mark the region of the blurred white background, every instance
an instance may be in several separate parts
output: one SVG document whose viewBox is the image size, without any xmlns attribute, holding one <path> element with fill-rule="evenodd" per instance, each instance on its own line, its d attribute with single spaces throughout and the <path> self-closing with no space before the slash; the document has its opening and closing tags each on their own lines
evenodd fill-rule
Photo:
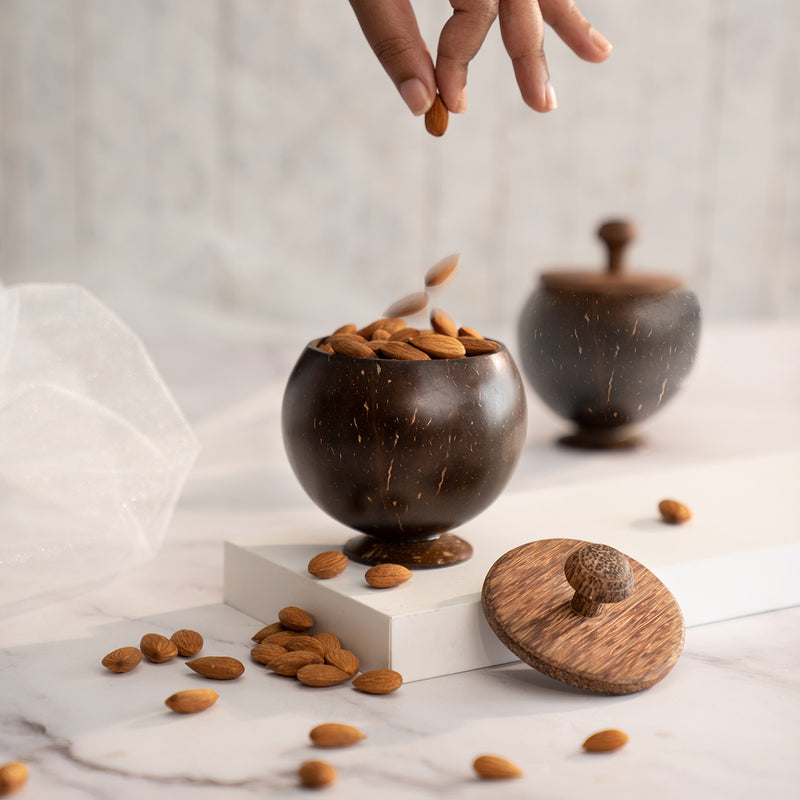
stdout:
<svg viewBox="0 0 800 800">
<path fill-rule="evenodd" d="M 454 250 L 463 253 L 461 275 L 438 301 L 462 324 L 506 326 L 515 318 L 539 271 L 559 265 L 600 266 L 604 258 L 594 230 L 605 217 L 626 215 L 638 222 L 642 236 L 629 255 L 633 266 L 683 275 L 699 295 L 707 320 L 798 318 L 800 309 L 800 4 L 793 0 L 726 0 L 654 2 L 643 0 L 581 0 L 580 9 L 616 47 L 608 63 L 581 63 L 548 28 L 546 50 L 560 105 L 551 115 L 538 115 L 522 104 L 496 25 L 470 70 L 469 110 L 438 140 L 405 107 L 372 53 L 346 0 L 0 0 L 0 282 L 72 281 L 114 299 L 131 292 L 190 298 L 226 312 L 304 324 L 310 338 L 345 322 L 367 323 L 399 296 L 418 289 L 427 266 Z M 421 27 L 432 49 L 450 7 L 446 0 L 416 2 Z"/>
</svg>

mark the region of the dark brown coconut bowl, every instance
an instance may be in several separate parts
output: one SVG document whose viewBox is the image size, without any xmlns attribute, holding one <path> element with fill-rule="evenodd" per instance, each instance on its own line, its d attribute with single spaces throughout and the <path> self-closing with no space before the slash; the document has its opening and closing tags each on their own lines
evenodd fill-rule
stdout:
<svg viewBox="0 0 800 800">
<path fill-rule="evenodd" d="M 369 564 L 392 562 L 415 568 L 442 566 L 464 560 L 471 554 L 471 545 L 448 532 L 479 514 L 500 495 L 516 467 L 526 436 L 526 407 L 524 389 L 516 365 L 504 346 L 492 354 L 430 361 L 363 359 L 325 353 L 312 342 L 305 348 L 291 374 L 284 393 L 282 415 L 283 441 L 293 471 L 310 498 L 332 518 L 364 534 L 348 541 L 344 552 L 358 562 Z"/>
<path fill-rule="evenodd" d="M 542 275 L 539 285 L 522 310 L 519 321 L 519 358 L 526 377 L 541 399 L 558 414 L 576 425 L 575 433 L 561 439 L 563 443 L 581 447 L 611 448 L 632 446 L 641 441 L 636 427 L 667 404 L 683 383 L 693 365 L 699 341 L 701 315 L 698 300 L 676 277 L 632 273 L 623 269 L 622 250 L 633 237 L 633 227 L 627 222 L 612 222 L 601 227 L 599 233 L 609 248 L 608 272 L 550 272 Z"/>
</svg>

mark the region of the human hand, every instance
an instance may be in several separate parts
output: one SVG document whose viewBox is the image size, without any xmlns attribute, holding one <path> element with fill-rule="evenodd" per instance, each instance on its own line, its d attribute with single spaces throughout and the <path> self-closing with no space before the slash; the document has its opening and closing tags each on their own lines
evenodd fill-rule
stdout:
<svg viewBox="0 0 800 800">
<path fill-rule="evenodd" d="M 420 33 L 410 0 L 349 0 L 367 40 L 408 106 L 415 115 L 421 115 L 430 108 L 438 91 L 449 110 L 458 113 L 466 110 L 466 86 L 468 65 L 477 53 L 492 23 L 498 18 L 503 42 L 510 58 L 523 99 L 530 107 L 542 113 L 557 108 L 556 94 L 551 82 L 543 47 L 544 22 L 548 23 L 568 46 L 583 60 L 600 63 L 610 55 L 610 43 L 588 23 L 571 0 L 450 0 L 454 12 L 441 31 L 435 66 Z"/>
</svg>

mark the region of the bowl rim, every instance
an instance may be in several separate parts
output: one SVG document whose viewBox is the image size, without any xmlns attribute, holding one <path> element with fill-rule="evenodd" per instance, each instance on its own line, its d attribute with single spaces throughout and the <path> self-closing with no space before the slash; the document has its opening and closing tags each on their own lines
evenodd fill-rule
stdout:
<svg viewBox="0 0 800 800">
<path fill-rule="evenodd" d="M 469 362 L 491 358 L 507 352 L 510 357 L 510 351 L 502 341 L 488 337 L 482 337 L 499 345 L 499 349 L 490 353 L 471 355 L 467 355 L 451 358 L 432 358 L 428 360 L 411 360 L 384 358 L 376 354 L 376 358 L 361 358 L 354 356 L 332 353 L 319 349 L 318 344 L 329 337 L 321 336 L 309 341 L 305 346 L 304 350 L 320 354 L 331 359 L 335 358 L 353 362 L 374 362 L 408 364 L 453 363 L 459 363 L 465 361 Z"/>
</svg>

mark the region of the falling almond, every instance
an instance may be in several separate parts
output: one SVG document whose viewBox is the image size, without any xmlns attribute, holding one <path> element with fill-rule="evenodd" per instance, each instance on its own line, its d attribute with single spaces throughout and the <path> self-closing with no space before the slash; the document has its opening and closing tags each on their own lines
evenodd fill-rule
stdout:
<svg viewBox="0 0 800 800">
<path fill-rule="evenodd" d="M 455 253 L 441 259 L 428 270 L 425 276 L 425 286 L 429 288 L 443 285 L 454 277 L 458 269 L 461 257 L 459 253 Z"/>
</svg>

